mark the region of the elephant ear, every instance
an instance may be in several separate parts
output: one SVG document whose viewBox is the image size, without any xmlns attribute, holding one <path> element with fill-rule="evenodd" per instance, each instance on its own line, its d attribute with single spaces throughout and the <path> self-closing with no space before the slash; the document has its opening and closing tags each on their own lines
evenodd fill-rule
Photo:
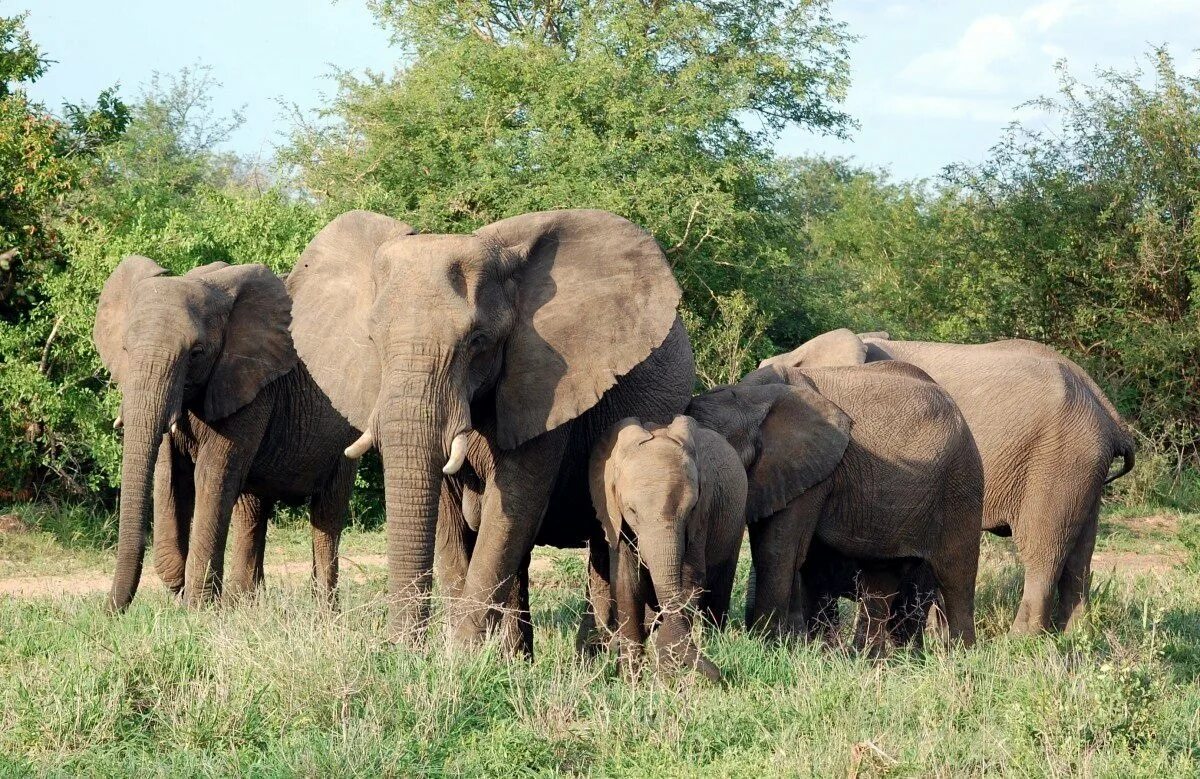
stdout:
<svg viewBox="0 0 1200 779">
<path fill-rule="evenodd" d="M 748 471 L 747 514 L 748 521 L 764 518 L 779 511 L 801 494 L 830 476 L 842 459 L 850 440 L 851 420 L 839 407 L 821 395 L 806 381 L 799 386 L 770 385 L 746 390 L 764 394 L 769 403 L 758 432 L 759 443 L 758 456 Z"/>
<path fill-rule="evenodd" d="M 626 439 L 640 430 L 643 438 L 648 437 L 637 418 L 629 417 L 618 422 L 604 435 L 594 448 L 589 463 L 589 486 L 595 511 L 610 547 L 615 547 L 622 531 L 623 519 L 615 487 L 620 455 L 619 443 L 624 432 Z"/>
<path fill-rule="evenodd" d="M 298 361 L 289 331 L 291 302 L 283 282 L 263 264 L 247 264 L 214 269 L 198 275 L 204 284 L 214 286 L 229 295 L 231 304 L 225 325 L 222 349 L 215 362 L 207 384 L 204 403 L 204 418 L 211 422 L 228 416 L 252 401 L 267 384 L 292 370 Z"/>
<path fill-rule="evenodd" d="M 510 273 L 517 290 L 517 321 L 507 341 L 504 370 L 496 390 L 499 445 L 509 450 L 582 414 L 596 404 L 608 389 L 662 344 L 674 322 L 681 293 L 664 254 L 651 234 L 618 215 L 598 210 L 561 210 L 526 214 L 494 223 L 476 232 L 480 239 L 502 248 L 503 273 Z"/>
<path fill-rule="evenodd" d="M 766 359 L 760 363 L 760 368 L 775 365 L 787 368 L 837 367 L 863 364 L 866 359 L 866 347 L 861 338 L 848 329 L 844 328 L 828 332 L 809 340 L 791 352 Z"/>
<path fill-rule="evenodd" d="M 308 245 L 287 278 L 286 285 L 293 301 L 292 333 L 296 350 L 317 383 L 328 395 L 334 407 L 358 429 L 366 429 L 380 386 L 380 366 L 377 353 L 369 338 L 369 313 L 374 302 L 373 261 L 380 246 L 396 237 L 414 234 L 414 229 L 405 223 L 377 213 L 358 210 L 341 214 L 320 231 Z"/>
<path fill-rule="evenodd" d="M 120 386 L 124 375 L 128 356 L 124 349 L 124 341 L 135 286 L 144 279 L 165 275 L 167 271 L 148 258 L 140 255 L 131 255 L 122 259 L 104 285 L 98 303 L 93 332 L 93 340 L 103 363 L 110 373 L 114 382 Z"/>
</svg>

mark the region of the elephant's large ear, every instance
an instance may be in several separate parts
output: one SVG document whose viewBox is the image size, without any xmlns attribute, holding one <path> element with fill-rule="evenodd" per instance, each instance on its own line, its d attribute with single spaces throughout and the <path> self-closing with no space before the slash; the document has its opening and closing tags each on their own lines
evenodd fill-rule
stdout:
<svg viewBox="0 0 1200 779">
<path fill-rule="evenodd" d="M 760 367 L 777 366 L 793 368 L 836 367 L 864 364 L 866 357 L 866 347 L 861 338 L 848 329 L 844 328 L 828 332 L 809 340 L 791 352 L 766 359 L 760 363 Z"/>
<path fill-rule="evenodd" d="M 263 264 L 250 264 L 217 268 L 200 275 L 205 284 L 215 286 L 230 296 L 232 302 L 225 325 L 223 345 L 209 378 L 204 399 L 204 418 L 209 421 L 224 418 L 251 402 L 266 385 L 294 368 L 298 359 L 289 332 L 291 303 L 283 282 Z"/>
<path fill-rule="evenodd" d="M 120 384 L 124 375 L 127 359 L 123 343 L 129 317 L 129 307 L 133 298 L 133 290 L 137 283 L 145 279 L 166 274 L 165 270 L 150 259 L 140 255 L 129 255 L 121 261 L 105 283 L 99 299 L 93 331 L 93 340 L 103 363 L 110 373 L 114 382 Z"/>
<path fill-rule="evenodd" d="M 850 440 L 851 420 L 840 408 L 806 384 L 789 386 L 773 385 L 747 389 L 773 396 L 759 430 L 759 455 L 748 472 L 747 517 L 750 522 L 776 513 L 809 488 L 829 477 L 841 461 Z"/>
<path fill-rule="evenodd" d="M 318 233 L 303 252 L 285 283 L 293 301 L 292 334 L 297 352 L 316 381 L 328 395 L 334 407 L 359 429 L 365 429 L 380 388 L 380 367 L 376 351 L 369 339 L 369 316 L 375 294 L 372 272 L 373 260 L 380 246 L 393 238 L 415 233 L 409 225 L 381 214 L 356 209 L 338 216 Z"/>
<path fill-rule="evenodd" d="M 505 366 L 496 391 L 498 443 L 511 449 L 587 411 L 622 376 L 648 357 L 652 350 L 662 344 L 674 322 L 681 293 L 663 253 L 651 234 L 618 215 L 598 210 L 561 210 L 528 214 L 500 221 L 479 230 L 479 238 L 504 248 L 502 273 L 510 273 L 517 286 L 518 320 L 506 346 Z"/>
<path fill-rule="evenodd" d="M 589 485 L 594 509 L 611 548 L 619 541 L 623 520 L 615 488 L 615 484 L 620 455 L 618 444 L 624 432 L 627 439 L 630 433 L 640 432 L 646 437 L 638 419 L 630 417 L 621 420 L 610 429 L 593 448 L 589 464 Z"/>
</svg>

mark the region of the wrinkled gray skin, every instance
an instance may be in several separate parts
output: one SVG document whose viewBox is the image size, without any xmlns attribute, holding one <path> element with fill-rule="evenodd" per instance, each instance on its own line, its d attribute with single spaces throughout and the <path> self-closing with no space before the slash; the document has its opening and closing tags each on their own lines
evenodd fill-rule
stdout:
<svg viewBox="0 0 1200 779">
<path fill-rule="evenodd" d="M 267 518 L 274 503 L 310 501 L 314 535 L 314 575 L 320 589 L 330 596 L 337 577 L 337 543 L 347 511 L 354 467 L 340 453 L 358 434 L 333 408 L 297 358 L 288 331 L 291 304 L 282 281 L 262 265 L 209 264 L 174 278 L 147 257 L 129 256 L 114 270 L 101 293 L 93 335 L 99 354 L 123 395 L 118 425 L 124 432 L 117 566 L 109 601 L 115 611 L 129 606 L 139 583 L 153 496 L 155 529 L 155 565 L 162 580 L 191 605 L 199 605 L 219 594 L 224 584 L 224 554 L 231 523 L 233 527 L 233 563 L 227 590 L 241 593 L 260 582 Z"/>
<path fill-rule="evenodd" d="M 810 371 L 764 368 L 751 374 L 736 385 L 716 389 L 695 398 L 688 411 L 701 424 L 724 434 L 749 470 L 747 514 L 755 576 L 754 596 L 748 599 L 746 621 L 779 635 L 808 635 L 813 600 L 804 590 L 802 573 L 813 539 L 850 560 L 928 563 L 944 601 L 950 640 L 974 643 L 974 592 L 978 555 L 983 469 L 966 423 L 948 395 L 919 370 L 899 362 L 860 367 Z"/>
<path fill-rule="evenodd" d="M 825 334 L 762 364 L 799 367 L 858 364 L 895 358 L 919 366 L 954 398 L 971 428 L 983 461 L 985 477 L 983 529 L 1002 535 L 1012 535 L 1026 570 L 1022 598 L 1012 630 L 1018 634 L 1067 629 L 1086 607 L 1091 563 L 1103 485 L 1133 469 L 1134 442 L 1115 409 L 1090 377 L 1080 367 L 1043 344 L 1017 339 L 978 345 L 891 341 L 883 332 L 860 337 L 845 329 Z M 1120 471 L 1108 475 L 1114 457 L 1124 460 Z"/>
<path fill-rule="evenodd" d="M 592 500 L 608 541 L 612 572 L 610 577 L 616 606 L 614 620 L 623 656 L 640 657 L 645 637 L 645 610 L 657 607 L 656 643 L 663 658 L 685 667 L 695 667 L 712 680 L 721 678 L 717 667 L 699 652 L 691 637 L 691 612 L 701 609 L 716 626 L 725 623 L 745 522 L 746 473 L 737 455 L 721 435 L 698 426 L 690 417 L 678 416 L 668 425 L 644 425 L 636 418 L 621 420 L 597 446 L 591 458 L 590 475 Z"/>
<path fill-rule="evenodd" d="M 660 248 L 648 233 L 618 216 L 603 211 L 565 210 L 527 214 L 495 223 L 469 235 L 416 235 L 408 225 L 378 214 L 356 210 L 337 217 L 312 240 L 287 281 L 295 303 L 293 330 L 297 350 L 337 408 L 366 433 L 346 453 L 355 457 L 374 445 L 380 449 L 385 473 L 390 626 L 394 638 L 419 635 L 427 622 L 436 543 L 439 587 L 452 606 L 450 620 L 456 644 L 468 644 L 497 629 L 510 651 L 532 653 L 527 570 L 533 544 L 579 545 L 602 536 L 587 494 L 587 456 L 603 432 L 626 415 L 665 423 L 686 406 L 695 377 L 691 348 L 676 313 L 680 292 Z M 593 543 L 592 589 L 608 587 L 607 544 Z"/>
</svg>

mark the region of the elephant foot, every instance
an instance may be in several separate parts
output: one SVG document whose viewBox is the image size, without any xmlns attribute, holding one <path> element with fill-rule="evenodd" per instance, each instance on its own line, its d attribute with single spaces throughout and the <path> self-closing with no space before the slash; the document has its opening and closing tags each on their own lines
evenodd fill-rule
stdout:
<svg viewBox="0 0 1200 779">
<path fill-rule="evenodd" d="M 594 615 L 587 613 L 582 619 L 576 637 L 575 647 L 577 657 L 587 660 L 593 659 L 609 651 L 613 637 L 609 630 L 600 628 L 595 621 Z"/>
</svg>

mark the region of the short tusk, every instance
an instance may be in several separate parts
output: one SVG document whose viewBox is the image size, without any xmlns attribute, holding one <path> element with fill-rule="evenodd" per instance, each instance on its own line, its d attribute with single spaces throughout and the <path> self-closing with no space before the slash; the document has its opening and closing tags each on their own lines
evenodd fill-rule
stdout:
<svg viewBox="0 0 1200 779">
<path fill-rule="evenodd" d="M 448 460 L 442 470 L 443 474 L 450 475 L 456 474 L 461 468 L 465 460 L 466 456 L 468 441 L 466 432 L 462 432 L 455 436 L 451 444 L 450 452 Z"/>
<path fill-rule="evenodd" d="M 350 459 L 358 459 L 370 449 L 371 449 L 374 443 L 373 438 L 369 430 L 362 434 L 359 438 L 344 450 L 344 455 Z"/>
<path fill-rule="evenodd" d="M 113 429 L 118 430 L 123 428 L 123 417 L 119 414 L 115 419 L 113 423 Z"/>
<path fill-rule="evenodd" d="M 171 423 L 170 430 L 170 434 L 176 434 L 178 431 L 178 421 Z"/>
</svg>

